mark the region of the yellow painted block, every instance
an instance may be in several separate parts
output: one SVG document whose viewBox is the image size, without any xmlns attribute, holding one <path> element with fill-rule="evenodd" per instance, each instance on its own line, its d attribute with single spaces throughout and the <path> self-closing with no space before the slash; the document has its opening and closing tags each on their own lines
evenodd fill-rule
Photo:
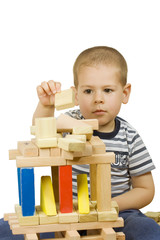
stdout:
<svg viewBox="0 0 160 240">
<path fill-rule="evenodd" d="M 88 189 L 87 174 L 80 174 L 78 175 L 77 176 L 77 181 L 78 203 L 78 209 L 80 214 L 88 214 L 89 212 L 89 198 Z"/>
<path fill-rule="evenodd" d="M 61 93 L 56 93 L 55 98 L 55 106 L 56 110 L 60 110 L 68 108 L 71 108 L 75 106 L 75 95 L 73 89 L 70 89 L 72 88 L 66 90 L 59 92 Z"/>
<path fill-rule="evenodd" d="M 49 216 L 54 215 L 56 215 L 57 214 L 55 201 L 53 188 L 51 178 L 50 176 L 42 176 L 41 179 L 41 208 L 44 213 Z"/>
</svg>

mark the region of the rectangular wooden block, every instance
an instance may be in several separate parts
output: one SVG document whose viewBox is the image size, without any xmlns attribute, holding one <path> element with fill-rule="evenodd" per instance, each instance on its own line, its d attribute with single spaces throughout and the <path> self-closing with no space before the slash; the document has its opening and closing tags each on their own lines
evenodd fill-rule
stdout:
<svg viewBox="0 0 160 240">
<path fill-rule="evenodd" d="M 56 118 L 52 117 L 44 117 L 42 118 L 36 118 L 35 121 L 35 130 L 37 140 L 39 138 L 41 139 L 46 138 L 52 138 L 56 137 L 57 133 L 56 120 Z"/>
<path fill-rule="evenodd" d="M 116 221 L 118 217 L 118 214 L 115 208 L 111 208 L 111 210 L 109 211 L 98 212 L 98 221 Z"/>
<path fill-rule="evenodd" d="M 27 157 L 38 156 L 38 149 L 33 142 L 29 141 L 19 141 L 17 145 L 18 149 L 21 154 L 22 155 Z"/>
<path fill-rule="evenodd" d="M 70 166 L 60 166 L 59 169 L 59 194 L 60 208 L 60 212 L 63 213 L 72 213 L 73 208 L 72 191 L 72 167 Z"/>
<path fill-rule="evenodd" d="M 89 142 L 91 143 L 92 147 L 93 154 L 101 154 L 106 152 L 106 147 L 102 140 L 97 136 L 92 136 L 92 137 Z"/>
<path fill-rule="evenodd" d="M 39 156 L 44 157 L 50 157 L 51 155 L 51 153 L 50 148 L 39 148 Z"/>
<path fill-rule="evenodd" d="M 94 211 L 91 211 L 87 214 L 80 214 L 79 212 L 79 222 L 97 222 L 98 220 L 98 214 L 96 210 L 92 210 Z"/>
<path fill-rule="evenodd" d="M 70 88 L 70 89 L 65 90 L 55 94 L 55 106 L 56 110 L 62 110 L 67 108 L 71 108 L 75 106 L 75 95 L 73 89 Z"/>
<path fill-rule="evenodd" d="M 24 239 L 25 240 L 38 240 L 39 239 L 37 235 L 38 234 L 25 234 Z"/>
<path fill-rule="evenodd" d="M 18 149 L 12 149 L 10 150 L 9 151 L 9 160 L 15 160 L 17 156 L 21 156 L 22 155 L 19 151 Z"/>
<path fill-rule="evenodd" d="M 65 114 L 60 114 L 60 115 L 57 119 L 57 131 L 60 132 L 72 132 L 73 128 L 76 127 L 76 129 L 80 128 L 84 130 L 85 129 L 88 131 L 84 131 L 88 133 L 93 133 L 93 129 L 91 125 L 85 123 L 80 120 L 78 120 L 69 116 Z M 83 135 L 83 133 L 78 133 L 81 134 Z M 85 134 L 86 136 L 86 133 Z"/>
<path fill-rule="evenodd" d="M 37 138 L 35 144 L 36 142 L 36 145 L 40 148 L 48 148 L 57 147 L 57 138 L 55 137 L 51 137 L 53 138 L 41 138 L 43 139 Z"/>
<path fill-rule="evenodd" d="M 104 238 L 102 239 L 111 240 L 116 240 L 116 232 L 112 229 L 114 228 L 105 228 L 101 229 L 101 236 Z"/>
<path fill-rule="evenodd" d="M 106 211 L 110 211 L 111 209 L 111 165 L 109 164 L 98 164 L 97 167 L 97 174 L 96 178 L 97 186 L 97 210 L 100 212 Z"/>
<path fill-rule="evenodd" d="M 55 199 L 56 203 L 59 203 L 59 167 L 57 166 L 52 166 L 51 168 L 52 180 L 52 184 L 53 186 Z"/>
<path fill-rule="evenodd" d="M 55 200 L 54 196 L 54 192 L 52 184 L 51 177 L 49 176 L 42 176 L 41 179 L 41 208 L 44 213 L 49 216 L 56 215 L 57 215 Z"/>
<path fill-rule="evenodd" d="M 53 147 L 55 148 L 51 148 L 50 151 L 50 155 L 53 156 L 61 156 L 61 149 L 57 147 Z"/>
<path fill-rule="evenodd" d="M 59 212 L 58 217 L 59 215 L 59 223 L 78 223 L 78 216 L 77 212 L 74 211 L 70 213 L 63 213 Z"/>
<path fill-rule="evenodd" d="M 75 139 L 63 138 L 59 138 L 58 141 L 58 147 L 59 147 L 67 151 L 83 151 L 85 148 L 85 143 L 79 140 Z"/>
<path fill-rule="evenodd" d="M 92 154 L 92 145 L 88 142 L 86 142 L 85 145 L 85 147 L 83 151 L 70 152 L 62 149 L 62 155 L 65 159 L 72 160 L 75 158 L 80 157 L 87 156 L 91 156 Z"/>
<path fill-rule="evenodd" d="M 20 170 L 20 174 L 21 192 L 21 197 L 22 215 L 25 216 L 33 216 L 35 212 L 35 196 L 34 179 L 34 169 L 32 168 L 21 168 Z"/>
<path fill-rule="evenodd" d="M 39 217 L 39 223 L 40 225 L 47 224 L 57 223 L 59 222 L 59 218 L 58 214 L 53 216 L 47 216 L 42 210 L 40 206 L 36 206 L 36 210 Z"/>
<path fill-rule="evenodd" d="M 65 238 L 69 240 L 80 240 L 80 236 L 78 232 L 75 230 L 71 230 L 73 231 L 66 231 L 65 234 Z"/>
<path fill-rule="evenodd" d="M 79 140 L 85 143 L 86 143 L 86 135 L 76 135 L 72 134 L 68 134 L 67 133 L 66 138 L 75 139 Z"/>
<path fill-rule="evenodd" d="M 29 226 L 33 225 L 34 226 L 39 225 L 39 217 L 37 213 L 36 212 L 35 210 L 35 214 L 32 216 L 22 216 L 22 213 L 21 206 L 17 205 L 15 205 L 15 211 L 17 215 L 19 224 L 22 226 Z"/>
</svg>

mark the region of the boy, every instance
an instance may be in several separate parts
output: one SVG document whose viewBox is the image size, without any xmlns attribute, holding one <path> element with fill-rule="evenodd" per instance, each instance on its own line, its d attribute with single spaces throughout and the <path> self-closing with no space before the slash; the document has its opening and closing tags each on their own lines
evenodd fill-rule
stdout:
<svg viewBox="0 0 160 240">
<path fill-rule="evenodd" d="M 128 102 L 131 90 L 131 84 L 127 83 L 127 64 L 123 56 L 116 50 L 111 47 L 94 47 L 86 50 L 81 53 L 76 60 L 73 68 L 75 97 L 76 103 L 81 108 L 78 110 L 73 110 L 65 113 L 77 119 L 98 119 L 99 123 L 99 131 L 94 131 L 94 135 L 100 137 L 106 145 L 106 151 L 111 151 L 116 153 L 116 162 L 112 166 L 112 198 L 117 201 L 120 211 L 120 216 L 124 218 L 125 224 L 122 230 L 126 235 L 126 239 L 130 239 L 142 240 L 151 239 L 156 240 L 160 239 L 160 228 L 157 223 L 143 215 L 138 209 L 142 208 L 150 203 L 154 196 L 154 184 L 151 172 L 155 167 L 145 146 L 141 138 L 134 128 L 128 123 L 117 116 L 120 110 L 122 103 L 125 104 Z M 56 92 L 61 92 L 61 84 L 52 80 L 44 83 L 37 87 L 37 91 L 39 99 L 39 103 L 33 116 L 33 125 L 36 117 L 54 116 L 54 101 Z M 80 172 L 88 173 L 86 166 L 76 167 L 73 166 L 73 182 L 77 181 L 75 175 Z M 76 192 L 73 183 L 73 193 L 75 196 Z"/>
</svg>

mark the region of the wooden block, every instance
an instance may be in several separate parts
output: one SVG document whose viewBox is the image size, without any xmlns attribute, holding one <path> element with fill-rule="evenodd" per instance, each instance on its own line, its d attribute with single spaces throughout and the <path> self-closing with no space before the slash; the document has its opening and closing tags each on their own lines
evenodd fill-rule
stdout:
<svg viewBox="0 0 160 240">
<path fill-rule="evenodd" d="M 91 164 L 90 167 L 90 184 L 91 198 L 92 201 L 96 201 L 97 199 L 97 184 L 96 180 L 97 172 L 97 165 L 95 164 Z"/>
<path fill-rule="evenodd" d="M 73 231 L 66 231 L 65 234 L 65 238 L 69 240 L 80 240 L 80 236 L 78 232 L 75 230 L 71 230 Z"/>
<path fill-rule="evenodd" d="M 75 158 L 80 157 L 87 156 L 91 156 L 92 154 L 92 147 L 90 143 L 88 142 L 86 142 L 85 145 L 85 147 L 83 151 L 79 152 L 80 151 L 74 152 L 70 152 L 62 149 L 62 155 L 65 159 L 72 160 Z"/>
<path fill-rule="evenodd" d="M 56 110 L 62 110 L 67 108 L 71 108 L 75 106 L 75 94 L 72 88 L 65 90 L 55 94 L 55 106 Z"/>
<path fill-rule="evenodd" d="M 106 147 L 102 140 L 97 136 L 92 136 L 92 137 L 89 142 L 90 142 L 92 146 L 93 154 L 102 154 L 106 152 Z"/>
<path fill-rule="evenodd" d="M 92 133 L 93 131 L 92 127 L 88 124 L 85 123 L 80 120 L 75 119 L 65 114 L 60 114 L 60 115 L 57 119 L 57 132 L 72 132 L 73 128 L 74 127 L 78 127 L 75 129 L 79 128 L 88 130 L 87 131 L 87 133 Z M 79 134 L 83 135 L 85 134 L 81 133 Z"/>
<path fill-rule="evenodd" d="M 124 226 L 124 222 L 122 218 L 118 218 L 117 221 L 113 222 L 88 222 L 87 224 L 85 223 L 75 223 L 57 224 L 53 224 L 39 225 L 34 228 L 31 226 L 19 226 L 19 224 L 16 224 L 10 225 L 13 234 L 23 234 L 30 233 L 54 232 L 64 231 L 71 230 L 95 229 L 99 229 L 112 227 L 114 228 L 118 227 L 122 227 Z"/>
<path fill-rule="evenodd" d="M 67 151 L 83 151 L 85 148 L 85 143 L 79 140 L 75 139 L 63 138 L 59 138 L 58 141 L 58 147 L 59 147 Z"/>
<path fill-rule="evenodd" d="M 54 191 L 55 201 L 57 203 L 59 203 L 59 167 L 57 166 L 52 166 L 51 169 L 52 179 L 52 183 Z"/>
<path fill-rule="evenodd" d="M 115 209 L 119 215 L 119 207 L 116 201 L 111 201 L 111 208 L 115 208 Z"/>
<path fill-rule="evenodd" d="M 87 174 L 81 174 L 77 175 L 77 185 L 78 201 L 78 209 L 80 214 L 88 214 L 90 210 L 89 209 L 89 198 L 88 189 Z"/>
<path fill-rule="evenodd" d="M 50 151 L 50 155 L 53 156 L 61 156 L 61 149 L 57 147 L 53 148 L 51 148 Z"/>
<path fill-rule="evenodd" d="M 102 229 L 101 230 L 101 235 L 104 240 L 116 240 L 116 232 L 111 228 L 104 228 Z"/>
<path fill-rule="evenodd" d="M 21 156 L 22 155 L 19 151 L 18 149 L 11 149 L 13 150 L 9 150 L 9 160 L 15 160 L 17 156 Z"/>
<path fill-rule="evenodd" d="M 14 213 L 5 213 L 3 217 L 4 221 L 8 221 L 10 216 L 12 219 L 12 216 L 14 220 L 16 218 L 17 220 L 17 215 Z"/>
<path fill-rule="evenodd" d="M 51 153 L 50 148 L 40 148 L 39 151 L 39 156 L 43 157 L 47 157 L 51 156 Z"/>
<path fill-rule="evenodd" d="M 149 211 L 145 213 L 146 216 L 154 220 L 154 221 L 159 222 L 160 212 L 153 212 Z"/>
<path fill-rule="evenodd" d="M 57 215 L 56 206 L 55 201 L 53 188 L 51 180 L 51 177 L 49 176 L 42 176 L 41 179 L 41 208 L 44 213 L 49 216 L 56 215 Z"/>
<path fill-rule="evenodd" d="M 42 210 L 40 206 L 36 206 L 36 210 L 39 217 L 39 223 L 40 225 L 47 224 L 57 223 L 59 222 L 59 218 L 58 214 L 53 216 L 47 216 Z"/>
<path fill-rule="evenodd" d="M 21 168 L 20 170 L 20 174 L 21 192 L 21 197 L 22 215 L 25 216 L 33 216 L 35 212 L 35 196 L 34 179 L 34 169 L 32 168 Z"/>
<path fill-rule="evenodd" d="M 110 211 L 111 209 L 111 165 L 109 164 L 97 164 L 97 210 L 100 212 L 106 211 Z"/>
<path fill-rule="evenodd" d="M 59 166 L 66 165 L 66 160 L 62 157 L 27 157 L 19 156 L 21 157 L 17 157 L 16 163 L 17 167 L 34 167 L 55 166 Z"/>
<path fill-rule="evenodd" d="M 37 213 L 36 214 L 36 210 L 34 216 L 22 216 L 22 213 L 21 206 L 17 205 L 15 205 L 15 212 L 17 213 L 18 221 L 21 226 L 29 226 L 33 225 L 34 226 L 39 225 L 39 217 Z"/>
<path fill-rule="evenodd" d="M 86 143 L 86 135 L 77 135 L 71 134 L 67 134 L 65 138 L 76 139 L 81 141 L 85 143 Z"/>
<path fill-rule="evenodd" d="M 116 235 L 116 240 L 125 240 L 125 234 L 122 232 L 117 232 Z"/>
<path fill-rule="evenodd" d="M 67 161 L 67 165 L 74 165 L 91 164 L 103 164 L 107 163 L 109 164 L 115 162 L 115 154 L 110 152 L 106 152 L 105 154 L 96 154 L 91 156 L 87 156 L 73 159 L 72 161 L 68 160 Z"/>
<path fill-rule="evenodd" d="M 111 208 L 111 210 L 109 211 L 98 212 L 98 221 L 116 221 L 118 217 L 118 214 L 115 208 Z"/>
<path fill-rule="evenodd" d="M 97 119 L 85 119 L 83 120 L 83 119 L 79 121 L 82 121 L 84 123 L 88 124 L 88 125 L 92 126 L 93 131 L 94 130 L 98 130 L 99 128 L 99 123 Z"/>
<path fill-rule="evenodd" d="M 25 157 L 34 157 L 38 156 L 38 148 L 32 143 L 34 142 L 28 141 L 20 141 L 22 142 L 18 142 L 17 146 L 19 151 L 21 154 L 22 155 Z"/>
<path fill-rule="evenodd" d="M 38 234 L 25 234 L 24 239 L 25 240 L 38 240 L 39 239 L 37 235 Z"/>
<path fill-rule="evenodd" d="M 79 222 L 97 222 L 98 220 L 98 214 L 96 210 L 93 210 L 91 211 L 87 214 L 80 214 L 79 212 Z"/>
<path fill-rule="evenodd" d="M 77 126 L 73 127 L 73 129 L 72 134 L 79 135 L 85 135 L 89 134 L 92 135 L 93 134 L 93 130 L 91 126 L 87 125 L 85 126 Z"/>
<path fill-rule="evenodd" d="M 36 133 L 36 129 L 35 125 L 31 125 L 33 126 L 30 126 L 30 133 L 31 135 L 35 135 Z"/>
<path fill-rule="evenodd" d="M 42 118 L 36 118 L 35 121 L 36 138 L 38 139 L 39 137 L 40 139 L 47 138 L 52 138 L 56 137 L 57 132 L 56 123 L 56 118 L 52 117 L 46 117 Z"/>
<path fill-rule="evenodd" d="M 59 193 L 60 211 L 62 213 L 72 213 L 73 208 L 72 191 L 72 167 L 70 166 L 60 166 L 59 169 Z"/>
<path fill-rule="evenodd" d="M 50 148 L 57 147 L 57 138 L 55 137 L 51 137 L 53 138 L 41 138 L 43 139 L 37 138 L 36 141 L 36 145 L 40 148 Z"/>
<path fill-rule="evenodd" d="M 77 212 L 74 211 L 70 213 L 63 213 L 59 212 L 58 217 L 59 215 L 59 223 L 78 223 L 78 216 Z"/>
</svg>

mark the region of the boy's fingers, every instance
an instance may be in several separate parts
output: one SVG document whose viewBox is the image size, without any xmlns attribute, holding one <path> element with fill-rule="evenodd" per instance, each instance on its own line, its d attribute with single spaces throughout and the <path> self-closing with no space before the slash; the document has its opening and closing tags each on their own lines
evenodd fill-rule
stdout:
<svg viewBox="0 0 160 240">
<path fill-rule="evenodd" d="M 49 80 L 48 83 L 50 89 L 53 94 L 57 93 L 56 92 L 56 84 L 53 80 Z"/>
<path fill-rule="evenodd" d="M 61 83 L 59 82 L 54 83 L 56 84 L 56 90 L 57 92 L 61 92 Z"/>
<path fill-rule="evenodd" d="M 41 86 L 37 86 L 37 93 L 39 97 L 41 97 L 46 96 L 46 92 L 44 90 Z"/>
<path fill-rule="evenodd" d="M 52 93 L 52 92 L 49 85 L 46 81 L 45 81 L 41 83 L 41 86 L 46 93 L 47 95 L 51 95 Z"/>
</svg>

